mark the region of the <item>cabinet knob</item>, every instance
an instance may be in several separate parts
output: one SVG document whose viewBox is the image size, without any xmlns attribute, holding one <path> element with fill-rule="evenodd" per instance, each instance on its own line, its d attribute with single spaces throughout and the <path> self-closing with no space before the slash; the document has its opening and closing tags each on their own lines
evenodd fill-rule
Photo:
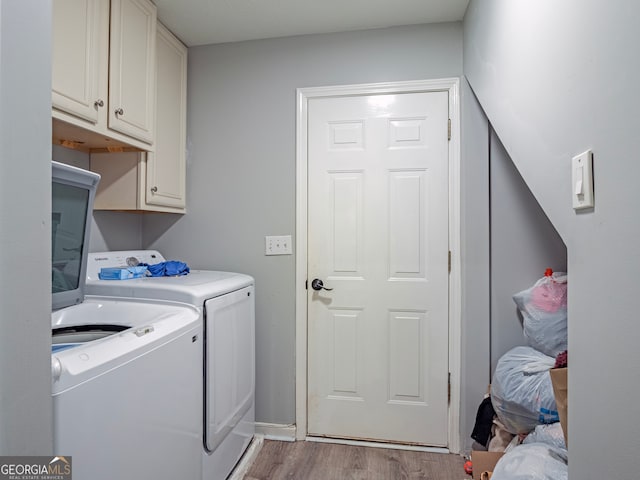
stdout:
<svg viewBox="0 0 640 480">
<path fill-rule="evenodd" d="M 115 114 L 118 115 L 123 115 L 124 113 L 123 109 L 121 108 L 119 108 L 115 110 Z"/>
<path fill-rule="evenodd" d="M 155 194 L 158 190 L 157 186 L 155 186 L 151 188 L 150 191 Z"/>
<path fill-rule="evenodd" d="M 104 105 L 104 101 L 101 99 L 99 99 L 95 101 L 94 104 L 95 107 L 103 107 Z"/>
</svg>

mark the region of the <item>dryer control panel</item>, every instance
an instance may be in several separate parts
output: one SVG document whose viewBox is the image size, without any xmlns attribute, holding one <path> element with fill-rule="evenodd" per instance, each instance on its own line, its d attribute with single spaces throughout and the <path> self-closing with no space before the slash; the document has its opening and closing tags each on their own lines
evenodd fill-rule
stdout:
<svg viewBox="0 0 640 480">
<path fill-rule="evenodd" d="M 96 252 L 88 254 L 87 269 L 87 281 L 99 279 L 98 275 L 101 268 L 112 267 L 119 267 L 134 266 L 140 263 L 145 263 L 151 265 L 166 261 L 165 259 L 157 250 L 131 250 L 127 251 Z"/>
</svg>

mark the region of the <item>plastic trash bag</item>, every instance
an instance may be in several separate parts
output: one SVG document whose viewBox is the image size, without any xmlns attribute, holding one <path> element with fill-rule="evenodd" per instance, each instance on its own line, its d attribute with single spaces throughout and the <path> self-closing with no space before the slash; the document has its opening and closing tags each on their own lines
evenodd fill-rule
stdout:
<svg viewBox="0 0 640 480">
<path fill-rule="evenodd" d="M 548 445 L 566 450 L 566 446 L 562 427 L 560 423 L 554 423 L 552 424 L 538 425 L 533 432 L 532 432 L 524 439 L 523 444 L 538 443 L 543 443 Z"/>
<path fill-rule="evenodd" d="M 514 348 L 502 356 L 498 362 L 494 374 L 491 387 L 491 395 L 492 403 L 498 417 L 508 431 L 514 434 L 531 432 L 537 425 L 558 422 L 559 418 L 556 406 L 554 393 L 550 377 L 549 370 L 554 366 L 555 360 L 530 347 L 520 346 Z"/>
<path fill-rule="evenodd" d="M 507 453 L 498 460 L 490 480 L 568 480 L 568 454 L 566 450 L 541 443 L 532 443 L 519 445 Z"/>
<path fill-rule="evenodd" d="M 567 277 L 566 273 L 560 272 L 552 273 L 549 268 L 542 279 L 537 281 L 533 287 L 515 294 L 513 299 L 523 316 L 523 324 L 524 334 L 529 345 L 547 355 L 555 357 L 560 353 L 567 350 Z"/>
</svg>

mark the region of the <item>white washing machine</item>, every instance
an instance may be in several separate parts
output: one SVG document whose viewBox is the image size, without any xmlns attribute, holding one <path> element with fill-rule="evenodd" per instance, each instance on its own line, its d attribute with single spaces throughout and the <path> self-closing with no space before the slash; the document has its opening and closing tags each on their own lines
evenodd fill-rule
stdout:
<svg viewBox="0 0 640 480">
<path fill-rule="evenodd" d="M 73 476 L 76 480 L 200 479 L 202 475 L 200 442 L 202 401 L 202 316 L 200 310 L 191 305 L 167 302 L 126 299 L 85 298 L 84 293 L 92 204 L 100 176 L 77 168 L 52 162 L 52 394 L 54 418 L 54 449 L 56 456 L 72 456 Z"/>
<path fill-rule="evenodd" d="M 98 295 L 113 298 L 129 298 L 189 303 L 202 311 L 204 346 L 202 353 L 202 380 L 204 393 L 202 415 L 202 445 L 201 449 L 202 475 L 203 480 L 223 480 L 229 475 L 249 444 L 255 432 L 255 318 L 254 279 L 248 275 L 226 272 L 192 270 L 188 275 L 175 277 L 147 277 L 120 281 L 100 280 L 98 274 L 101 268 L 121 266 L 137 262 L 151 264 L 165 261 L 164 257 L 156 250 L 101 252 L 89 254 L 86 288 L 87 295 Z"/>
<path fill-rule="evenodd" d="M 53 344 L 52 349 L 52 391 L 54 415 L 54 451 L 59 455 L 73 457 L 73 479 L 82 480 L 199 479 L 201 474 L 200 457 L 200 443 L 202 396 L 201 376 L 196 367 L 200 364 L 202 343 L 201 334 L 202 325 L 199 310 L 189 306 L 126 300 L 116 301 L 96 297 L 52 313 Z"/>
</svg>

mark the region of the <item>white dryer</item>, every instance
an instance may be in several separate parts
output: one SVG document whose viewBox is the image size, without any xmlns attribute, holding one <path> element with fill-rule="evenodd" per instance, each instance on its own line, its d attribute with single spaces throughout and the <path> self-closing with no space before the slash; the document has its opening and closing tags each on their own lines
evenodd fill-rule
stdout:
<svg viewBox="0 0 640 480">
<path fill-rule="evenodd" d="M 189 303 L 202 311 L 204 346 L 202 353 L 202 377 L 204 396 L 202 415 L 202 478 L 208 480 L 223 480 L 229 475 L 249 444 L 255 432 L 255 307 L 253 278 L 247 275 L 228 272 L 193 270 L 187 275 L 175 277 L 147 277 L 120 281 L 100 280 L 98 274 L 103 267 L 116 267 L 138 262 L 152 264 L 165 261 L 164 256 L 154 250 L 89 253 L 86 292 L 88 296 L 97 295 L 115 298 L 129 298 Z"/>
</svg>

